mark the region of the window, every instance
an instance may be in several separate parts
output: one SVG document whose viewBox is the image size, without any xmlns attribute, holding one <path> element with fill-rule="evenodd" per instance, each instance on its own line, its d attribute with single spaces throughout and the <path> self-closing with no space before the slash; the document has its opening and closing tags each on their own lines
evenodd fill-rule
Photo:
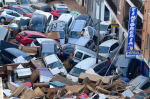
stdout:
<svg viewBox="0 0 150 99">
<path fill-rule="evenodd" d="M 71 75 L 76 76 L 74 77 L 79 77 L 80 75 L 80 73 L 85 73 L 86 70 L 75 67 L 72 68 L 74 69 L 70 69 L 72 70 L 68 73 Z"/>
<path fill-rule="evenodd" d="M 93 38 L 95 45 L 97 45 L 97 43 L 98 37 L 94 35 Z M 99 44 L 100 44 L 100 43 L 99 42 Z"/>
<path fill-rule="evenodd" d="M 108 29 L 111 29 L 111 25 L 110 26 L 109 24 Z"/>
<path fill-rule="evenodd" d="M 80 37 L 79 32 L 73 31 L 71 31 L 70 36 L 72 38 L 74 38 L 79 39 Z"/>
<path fill-rule="evenodd" d="M 110 16 L 110 12 L 106 6 L 105 5 L 104 17 L 104 21 L 109 21 Z"/>
<path fill-rule="evenodd" d="M 68 27 L 69 27 L 72 21 L 72 18 L 71 18 L 68 23 Z"/>
<path fill-rule="evenodd" d="M 36 39 L 33 41 L 36 46 L 40 46 L 40 44 Z"/>
<path fill-rule="evenodd" d="M 90 27 L 92 24 L 91 17 L 89 16 L 87 20 L 87 23 Z"/>
<path fill-rule="evenodd" d="M 99 52 L 102 53 L 108 53 L 109 51 L 109 47 L 105 46 L 99 46 Z"/>
<path fill-rule="evenodd" d="M 56 10 L 55 4 L 54 6 L 53 4 L 53 9 Z"/>
<path fill-rule="evenodd" d="M 30 37 L 27 38 L 33 39 L 37 39 L 35 37 L 32 36 Z"/>
<path fill-rule="evenodd" d="M 150 87 L 150 82 L 148 82 L 142 86 L 141 89 L 144 90 Z"/>
<path fill-rule="evenodd" d="M 18 13 L 14 13 L 13 11 L 13 16 L 17 17 L 21 17 L 20 16 Z"/>
<path fill-rule="evenodd" d="M 93 42 L 91 39 L 86 45 L 86 47 L 88 47 L 89 48 Z"/>
<path fill-rule="evenodd" d="M 117 43 L 115 43 L 114 46 L 116 48 L 120 45 Z"/>
<path fill-rule="evenodd" d="M 16 9 L 17 12 L 21 14 L 25 14 L 22 10 L 18 9 Z"/>
<path fill-rule="evenodd" d="M 55 62 L 47 65 L 47 68 L 49 68 L 53 69 L 57 67 L 60 69 L 63 68 L 63 65 L 58 61 Z"/>
<path fill-rule="evenodd" d="M 112 51 L 120 45 L 117 43 L 115 43 L 115 44 L 111 46 L 110 51 Z"/>
<path fill-rule="evenodd" d="M 28 8 L 22 8 L 28 12 L 31 12 L 32 13 Z"/>
<path fill-rule="evenodd" d="M 68 13 L 68 11 L 57 11 L 57 13 Z"/>
<path fill-rule="evenodd" d="M 95 72 L 97 73 L 100 69 L 104 68 L 107 64 L 107 62 L 103 62 L 105 63 L 101 63 L 97 65 L 94 69 Z"/>
<path fill-rule="evenodd" d="M 118 9 L 119 7 L 118 12 L 120 15 L 121 9 L 121 0 L 119 0 L 119 6 Z"/>
<path fill-rule="evenodd" d="M 9 36 L 9 32 L 8 30 L 5 36 L 4 40 L 7 41 L 9 37 L 8 34 Z"/>
<path fill-rule="evenodd" d="M 113 51 L 115 48 L 113 44 L 110 49 L 110 51 Z"/>
<path fill-rule="evenodd" d="M 78 51 L 75 55 L 76 58 L 81 59 L 83 54 L 84 53 L 79 52 Z"/>
<path fill-rule="evenodd" d="M 50 22 L 52 17 L 52 15 L 50 15 L 48 19 L 48 22 Z"/>
<path fill-rule="evenodd" d="M 85 54 L 83 58 L 83 60 L 87 58 L 92 57 L 90 56 Z"/>
<path fill-rule="evenodd" d="M 36 6 L 34 6 L 34 9 L 41 10 L 40 7 Z"/>
<path fill-rule="evenodd" d="M 47 26 L 51 20 L 52 15 L 50 15 L 47 21 Z"/>
<path fill-rule="evenodd" d="M 9 59 L 12 60 L 16 58 L 16 57 L 5 51 L 3 51 L 2 54 L 3 55 Z"/>
<path fill-rule="evenodd" d="M 43 38 L 44 37 L 36 36 L 30 36 L 32 37 L 27 37 L 33 39 L 39 38 Z"/>
<path fill-rule="evenodd" d="M 74 49 L 69 49 L 65 50 L 66 53 L 70 53 L 71 54 L 73 50 Z"/>
<path fill-rule="evenodd" d="M 11 11 L 6 11 L 6 14 L 11 15 L 13 15 L 13 12 Z"/>
<path fill-rule="evenodd" d="M 57 10 L 64 10 L 66 13 L 68 10 L 68 8 L 57 8 Z"/>
<path fill-rule="evenodd" d="M 92 28 L 90 27 L 88 27 L 88 31 L 90 36 L 93 36 L 94 34 L 94 32 Z"/>
<path fill-rule="evenodd" d="M 15 8 L 8 8 L 10 9 L 15 11 Z"/>
<path fill-rule="evenodd" d="M 3 5 L 1 1 L 0 3 L 0 7 L 3 7 Z"/>
</svg>

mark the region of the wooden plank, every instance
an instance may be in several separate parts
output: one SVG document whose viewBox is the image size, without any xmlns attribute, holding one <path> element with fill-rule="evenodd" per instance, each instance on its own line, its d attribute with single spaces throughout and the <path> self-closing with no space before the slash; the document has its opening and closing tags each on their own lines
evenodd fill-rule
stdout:
<svg viewBox="0 0 150 99">
<path fill-rule="evenodd" d="M 0 99 L 3 99 L 3 89 L 2 82 L 2 78 L 0 76 Z"/>
</svg>

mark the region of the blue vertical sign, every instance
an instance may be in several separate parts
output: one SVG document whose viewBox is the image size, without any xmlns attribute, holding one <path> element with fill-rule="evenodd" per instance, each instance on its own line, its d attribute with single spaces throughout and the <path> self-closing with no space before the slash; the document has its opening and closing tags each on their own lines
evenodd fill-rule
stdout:
<svg viewBox="0 0 150 99">
<path fill-rule="evenodd" d="M 139 51 L 135 51 L 134 48 L 135 38 L 136 26 L 137 12 L 137 7 L 130 7 L 129 23 L 128 36 L 127 52 L 127 55 L 139 55 L 142 53 Z"/>
<path fill-rule="evenodd" d="M 133 51 L 134 49 L 135 36 L 136 26 L 137 10 L 137 8 L 135 7 L 130 7 L 130 11 L 129 22 L 128 37 L 128 41 L 127 48 L 128 51 Z"/>
</svg>

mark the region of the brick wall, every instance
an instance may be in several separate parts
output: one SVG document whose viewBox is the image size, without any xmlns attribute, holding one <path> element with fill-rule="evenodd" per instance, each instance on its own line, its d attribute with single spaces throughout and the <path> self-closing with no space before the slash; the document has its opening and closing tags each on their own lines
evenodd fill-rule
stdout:
<svg viewBox="0 0 150 99">
<path fill-rule="evenodd" d="M 147 13 L 149 13 L 150 5 L 150 1 L 148 0 L 147 1 L 146 3 L 145 1 L 144 10 L 144 20 L 143 18 L 144 22 L 143 20 L 143 26 L 142 39 L 142 53 L 145 59 L 147 60 L 147 58 L 150 58 L 149 55 L 149 50 L 147 48 L 147 41 L 148 33 L 150 36 L 150 15 Z"/>
</svg>

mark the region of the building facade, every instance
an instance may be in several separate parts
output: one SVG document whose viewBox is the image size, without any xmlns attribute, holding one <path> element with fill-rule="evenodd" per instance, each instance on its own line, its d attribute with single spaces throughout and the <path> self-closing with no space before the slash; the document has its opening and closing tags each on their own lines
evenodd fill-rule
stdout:
<svg viewBox="0 0 150 99">
<path fill-rule="evenodd" d="M 130 7 L 136 7 L 134 6 L 138 7 L 137 25 L 136 28 L 135 44 L 135 50 L 141 50 L 142 37 L 142 33 L 143 21 L 142 22 L 143 18 L 143 13 L 144 9 L 139 4 L 141 3 L 140 0 L 104 0 L 104 4 L 106 5 L 110 12 L 112 16 L 112 21 L 114 21 L 118 24 L 119 24 L 118 30 L 118 34 L 119 40 L 121 43 L 124 39 L 126 40 L 124 46 L 125 44 L 124 48 L 124 52 L 125 54 L 127 47 L 126 49 L 127 44 L 128 30 L 129 14 Z M 142 57 L 141 55 L 140 57 Z"/>
<path fill-rule="evenodd" d="M 138 8 L 137 19 L 136 29 L 135 40 L 135 44 L 134 49 L 137 50 L 141 50 L 142 54 L 134 57 L 135 58 L 141 61 L 141 73 L 146 76 L 150 76 L 149 70 L 150 64 L 149 60 L 150 58 L 150 28 L 148 28 L 150 21 L 150 1 L 148 0 L 109 0 L 101 0 L 101 21 L 109 21 L 114 22 L 120 26 L 115 28 L 118 30 L 116 31 L 115 31 L 121 44 L 125 45 L 124 46 L 123 51 L 125 55 L 127 50 L 128 36 L 128 31 L 129 17 L 130 7 L 136 7 Z M 100 0 L 85 0 L 84 6 L 87 12 L 90 14 L 93 19 L 99 19 L 99 10 Z M 129 58 L 128 55 L 127 57 Z"/>
<path fill-rule="evenodd" d="M 141 50 L 142 54 L 134 57 L 135 58 L 139 60 L 140 60 L 141 68 L 141 74 L 148 77 L 149 76 L 150 78 L 150 66 L 149 62 L 150 50 L 150 28 L 148 28 L 150 21 L 150 9 L 149 11 L 150 6 L 150 2 L 149 0 L 145 1 L 139 0 L 105 0 L 104 3 L 107 7 L 111 13 L 112 17 L 112 21 L 114 21 L 119 25 L 118 30 L 119 28 L 119 35 L 118 33 L 119 39 L 119 41 L 122 43 L 125 38 L 124 49 L 124 53 L 126 53 L 128 40 L 128 27 L 130 7 L 136 7 L 138 8 L 137 17 L 136 31 L 135 38 L 135 44 L 134 49 L 137 50 Z"/>
<path fill-rule="evenodd" d="M 99 10 L 100 0 L 86 0 L 86 7 L 85 5 L 86 12 L 90 14 L 93 20 L 94 19 L 99 19 Z M 111 15 L 107 7 L 105 6 L 104 1 L 105 0 L 101 0 L 101 21 L 110 21 L 111 19 Z"/>
<path fill-rule="evenodd" d="M 146 62 L 149 66 L 150 68 L 150 61 L 149 63 L 150 55 L 150 30 L 149 26 L 150 22 L 150 1 L 148 0 L 146 2 L 145 0 L 144 11 L 143 25 L 142 40 L 142 53 Z"/>
</svg>

